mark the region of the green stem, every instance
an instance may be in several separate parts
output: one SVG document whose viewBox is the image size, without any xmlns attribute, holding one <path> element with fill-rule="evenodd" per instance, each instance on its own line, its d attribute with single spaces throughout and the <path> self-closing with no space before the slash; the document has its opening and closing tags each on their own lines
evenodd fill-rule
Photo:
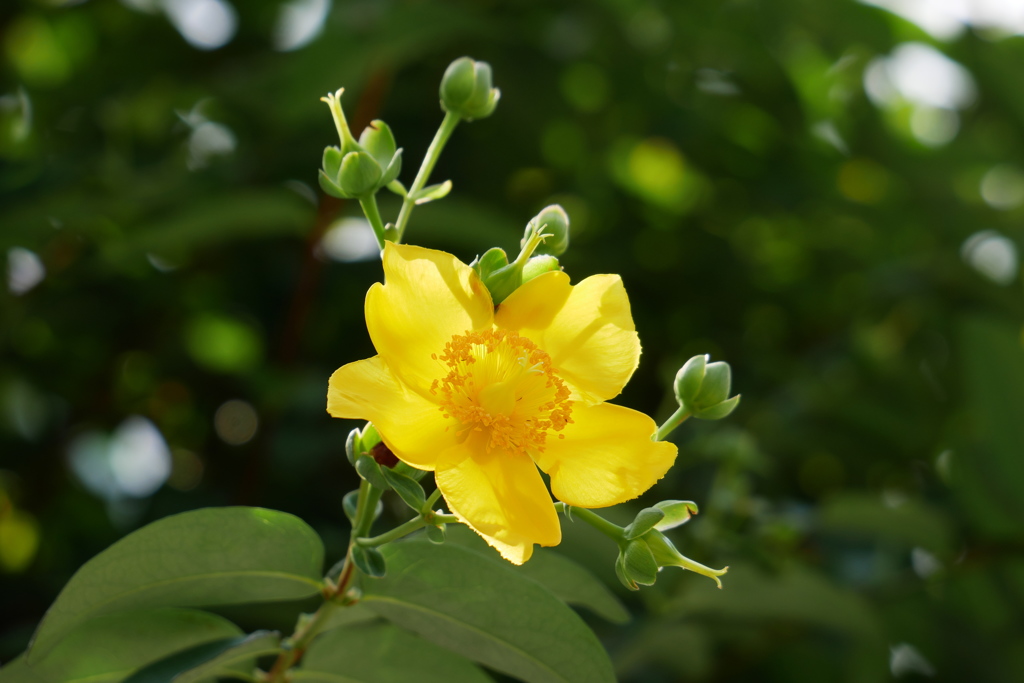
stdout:
<svg viewBox="0 0 1024 683">
<path fill-rule="evenodd" d="M 373 230 L 378 243 L 379 248 L 383 251 L 385 244 L 385 227 L 379 211 L 375 194 L 370 194 L 365 197 L 360 199 L 360 204 Z"/>
<path fill-rule="evenodd" d="M 351 559 L 351 550 L 360 532 L 365 534 L 372 524 L 377 502 L 382 493 L 364 480 L 360 484 L 358 500 L 352 537 L 337 584 L 333 584 L 326 579 L 323 594 L 325 601 L 315 613 L 307 620 L 301 620 L 294 633 L 286 641 L 289 647 L 280 654 L 272 667 L 261 679 L 266 683 L 283 683 L 289 679 L 289 670 L 300 661 L 305 651 L 314 638 L 318 635 L 334 612 L 346 605 L 338 599 L 345 595 L 355 575 L 354 565 Z"/>
<path fill-rule="evenodd" d="M 570 514 L 586 522 L 605 535 L 618 542 L 622 541 L 624 532 L 623 528 L 603 518 L 587 509 L 583 508 L 573 507 Z M 555 506 L 564 512 L 569 507 L 564 503 L 556 503 Z"/>
<path fill-rule="evenodd" d="M 414 197 L 425 185 L 444 147 L 461 118 L 458 114 L 447 112 L 425 155 L 420 168 L 403 202 L 400 212 L 395 224 L 396 236 L 395 243 L 401 243 L 412 211 L 416 204 Z"/>
<path fill-rule="evenodd" d="M 352 533 L 352 543 L 355 543 L 358 538 L 365 537 L 369 532 L 372 526 L 377 505 L 383 492 L 369 484 L 368 482 L 363 481 L 360 486 L 360 501 L 365 503 L 365 507 L 361 509 L 357 506 L 357 514 Z M 363 486 L 366 485 L 366 493 L 364 497 L 363 493 Z"/>
<path fill-rule="evenodd" d="M 361 537 L 354 540 L 358 545 L 366 547 L 376 547 L 403 537 L 423 527 L 427 524 L 422 516 L 418 516 L 394 528 L 389 531 L 372 538 L 365 538 Z"/>
<path fill-rule="evenodd" d="M 654 437 L 654 441 L 662 441 L 675 429 L 683 422 L 691 416 L 690 412 L 686 408 L 682 406 L 671 415 L 665 423 L 660 426 Z"/>
<path fill-rule="evenodd" d="M 430 511 L 435 502 L 440 498 L 442 494 L 440 489 L 437 487 L 427 499 L 424 504 L 422 511 Z"/>
</svg>

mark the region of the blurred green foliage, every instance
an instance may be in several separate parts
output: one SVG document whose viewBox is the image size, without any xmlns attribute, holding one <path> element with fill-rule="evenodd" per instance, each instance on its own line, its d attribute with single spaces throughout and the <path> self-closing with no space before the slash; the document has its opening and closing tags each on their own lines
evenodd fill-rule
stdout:
<svg viewBox="0 0 1024 683">
<path fill-rule="evenodd" d="M 292 512 L 313 524 L 337 559 L 347 535 L 340 499 L 357 481 L 342 452 L 350 424 L 326 417 L 323 399 L 331 370 L 372 353 L 362 316 L 363 295 L 381 273 L 375 260 L 336 263 L 322 238 L 360 208 L 318 195 L 316 174 L 323 148 L 336 134 L 319 97 L 343 85 L 355 129 L 382 117 L 405 150 L 407 182 L 441 118 L 436 87 L 447 63 L 464 53 L 491 63 L 503 98 L 493 117 L 459 127 L 431 179 L 455 183 L 451 196 L 416 210 L 408 241 L 451 251 L 467 262 L 493 245 L 513 251 L 526 222 L 545 204 L 560 203 L 571 216 L 574 237 L 561 262 L 575 280 L 603 271 L 623 274 L 646 353 L 621 402 L 664 418 L 674 409 L 671 381 L 683 360 L 701 352 L 730 362 L 743 404 L 726 422 L 686 424 L 677 436 L 682 454 L 667 478 L 616 522 L 663 497 L 696 500 L 702 513 L 672 536 L 685 554 L 731 570 L 720 593 L 707 579 L 667 569 L 654 587 L 626 597 L 634 618 L 628 625 L 595 624 L 625 681 L 882 681 L 890 678 L 1008 682 L 1024 679 L 1024 396 L 1023 303 L 1016 255 L 1024 222 L 1024 91 L 1019 86 L 1024 39 L 981 26 L 937 38 L 903 18 L 853 0 L 520 2 L 376 0 L 225 3 L 221 0 L 15 0 L 0 7 L 0 242 L 7 280 L 0 297 L 0 661 L 17 653 L 74 569 L 128 531 L 170 513 L 210 505 L 255 504 Z M 611 586 L 615 553 L 592 529 L 569 526 L 561 551 L 599 570 Z M 305 7 L 309 31 L 283 21 Z M 205 7 L 205 21 L 189 24 L 188 7 Z M 382 212 L 392 221 L 399 202 L 382 197 Z M 253 613 L 227 614 L 245 628 Z"/>
</svg>

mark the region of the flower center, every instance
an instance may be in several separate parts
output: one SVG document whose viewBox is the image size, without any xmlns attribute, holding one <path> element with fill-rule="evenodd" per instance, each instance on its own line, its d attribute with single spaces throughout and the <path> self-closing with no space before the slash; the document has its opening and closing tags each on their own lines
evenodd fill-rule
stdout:
<svg viewBox="0 0 1024 683">
<path fill-rule="evenodd" d="M 498 329 L 453 336 L 441 354 L 431 356 L 446 367 L 447 375 L 432 382 L 431 391 L 437 398 L 445 418 L 455 418 L 464 439 L 476 432 L 485 438 L 486 448 L 521 454 L 544 451 L 548 431 L 561 431 L 571 421 L 572 403 L 568 398 L 571 392 L 552 367 L 550 356 L 531 341 L 513 332 Z"/>
</svg>

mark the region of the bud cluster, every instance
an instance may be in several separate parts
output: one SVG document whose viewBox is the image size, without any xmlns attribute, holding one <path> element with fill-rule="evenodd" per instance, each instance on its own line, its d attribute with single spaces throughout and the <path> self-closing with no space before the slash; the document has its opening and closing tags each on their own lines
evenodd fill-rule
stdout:
<svg viewBox="0 0 1024 683">
<path fill-rule="evenodd" d="M 321 188 L 329 195 L 340 198 L 354 198 L 361 199 L 375 193 L 396 179 L 401 169 L 402 149 L 396 147 L 396 142 L 390 127 L 383 121 L 377 119 L 364 129 L 357 142 L 350 131 L 340 101 L 344 89 L 340 90 L 321 99 L 330 107 L 339 134 L 341 146 L 328 146 L 324 151 L 322 168 L 318 175 Z"/>
<path fill-rule="evenodd" d="M 697 505 L 691 501 L 670 500 L 661 502 L 652 507 L 641 510 L 632 523 L 624 528 L 619 544 L 620 552 L 615 564 L 616 575 L 625 587 L 637 591 L 640 585 L 654 585 L 660 569 L 671 566 L 680 567 L 712 578 L 721 589 L 721 582 L 719 578 L 727 572 L 728 567 L 718 570 L 712 569 L 683 556 L 662 532 L 682 525 L 698 512 Z"/>
<path fill-rule="evenodd" d="M 549 205 L 528 222 L 521 244 L 521 250 L 517 258 L 510 263 L 504 250 L 496 247 L 489 250 L 471 264 L 491 294 L 494 305 L 500 304 L 521 285 L 542 274 L 561 269 L 557 257 L 567 250 L 569 243 L 569 217 L 560 205 Z"/>
</svg>

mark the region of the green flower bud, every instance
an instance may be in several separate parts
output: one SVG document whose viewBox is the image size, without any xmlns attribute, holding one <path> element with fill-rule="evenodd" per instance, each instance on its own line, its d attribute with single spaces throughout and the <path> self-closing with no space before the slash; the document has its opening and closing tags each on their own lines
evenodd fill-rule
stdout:
<svg viewBox="0 0 1024 683">
<path fill-rule="evenodd" d="M 529 240 L 533 231 L 538 230 L 546 236 L 544 240 L 537 248 L 536 253 L 541 254 L 548 254 L 556 256 L 560 256 L 568 249 L 570 229 L 569 217 L 560 205 L 551 205 L 546 207 L 536 216 L 530 222 L 527 227 L 521 243 L 524 247 Z"/>
<path fill-rule="evenodd" d="M 698 507 L 694 502 L 690 501 L 669 500 L 657 503 L 654 507 L 662 511 L 665 516 L 653 527 L 659 531 L 664 531 L 672 529 L 686 523 L 692 516 L 698 514 Z"/>
<path fill-rule="evenodd" d="M 653 585 L 656 580 L 659 567 L 651 550 L 643 539 L 638 539 L 629 542 L 620 552 L 616 565 L 616 573 L 624 585 L 631 590 L 638 590 L 638 584 L 645 585 Z"/>
<path fill-rule="evenodd" d="M 523 283 L 523 265 L 517 261 L 492 272 L 482 279 L 491 294 L 493 303 L 497 305 L 501 303 Z"/>
<path fill-rule="evenodd" d="M 350 464 L 354 466 L 356 457 L 359 452 L 360 446 L 359 442 L 360 432 L 358 428 L 350 431 L 347 438 L 345 448 L 346 456 Z"/>
<path fill-rule="evenodd" d="M 730 414 L 739 403 L 740 396 L 728 397 L 731 387 L 731 369 L 728 363 L 720 362 L 708 363 L 706 354 L 689 359 L 677 373 L 674 384 L 674 391 L 678 403 L 692 415 L 698 419 L 713 420 L 722 419 Z"/>
<path fill-rule="evenodd" d="M 395 180 L 400 171 L 402 150 L 396 148 L 395 138 L 389 126 L 381 120 L 374 120 L 362 133 L 359 140 L 359 145 L 374 158 L 383 170 L 382 176 L 375 189 L 378 190 Z"/>
<path fill-rule="evenodd" d="M 694 400 L 694 404 L 699 408 L 715 405 L 727 399 L 731 386 L 731 369 L 728 363 L 720 361 L 707 364 L 704 378 L 700 390 Z"/>
<path fill-rule="evenodd" d="M 542 255 L 530 258 L 524 267 L 522 278 L 524 283 L 546 273 L 560 270 L 560 264 L 557 258 L 551 255 Z"/>
<path fill-rule="evenodd" d="M 397 146 L 393 133 L 388 125 L 380 120 L 374 120 L 363 131 L 359 139 L 360 146 L 374 157 L 382 167 L 386 167 L 390 162 L 391 158 L 396 154 Z"/>
<path fill-rule="evenodd" d="M 487 63 L 475 61 L 468 57 L 462 57 L 452 62 L 443 76 L 439 91 L 442 109 L 447 112 L 455 113 L 468 120 L 484 118 L 490 115 L 494 110 L 500 97 L 500 91 L 492 86 L 491 68 Z"/>
<path fill-rule="evenodd" d="M 348 198 L 362 198 L 376 191 L 380 185 L 383 174 L 383 170 L 373 156 L 366 152 L 353 152 L 344 156 L 336 184 Z"/>
<path fill-rule="evenodd" d="M 692 405 L 693 401 L 700 389 L 704 379 L 708 355 L 698 355 L 689 359 L 676 374 L 674 389 L 677 402 L 681 405 Z"/>
<path fill-rule="evenodd" d="M 712 569 L 694 561 L 682 555 L 665 535 L 656 530 L 651 530 L 642 539 L 659 567 L 677 566 L 708 577 L 714 580 L 720 589 L 722 585 L 719 577 L 727 573 L 728 567 L 718 570 Z"/>
<path fill-rule="evenodd" d="M 508 265 L 508 259 L 506 253 L 503 249 L 497 247 L 493 247 L 476 259 L 470 264 L 482 281 L 496 271 Z"/>
<path fill-rule="evenodd" d="M 340 100 L 343 89 L 320 99 L 328 104 L 335 122 L 341 145 L 324 149 L 323 166 L 319 174 L 320 187 L 329 195 L 340 198 L 363 198 L 377 191 L 395 180 L 401 169 L 401 149 L 397 149 L 394 136 L 390 128 L 383 121 L 375 120 L 363 132 L 358 143 L 354 138 L 348 125 Z"/>
</svg>

